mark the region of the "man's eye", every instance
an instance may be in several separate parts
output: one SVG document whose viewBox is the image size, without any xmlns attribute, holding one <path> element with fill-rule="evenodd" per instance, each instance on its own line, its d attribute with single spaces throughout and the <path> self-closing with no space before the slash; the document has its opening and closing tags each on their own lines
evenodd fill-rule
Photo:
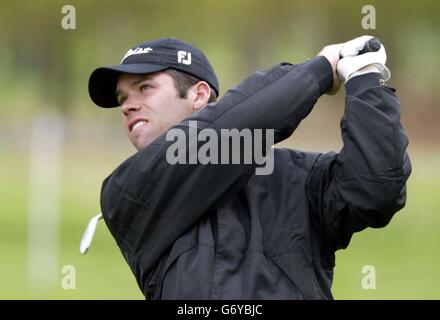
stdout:
<svg viewBox="0 0 440 320">
<path fill-rule="evenodd" d="M 141 85 L 140 90 L 143 91 L 151 87 L 150 85 L 144 84 L 145 85 Z"/>
<path fill-rule="evenodd" d="M 120 105 L 121 107 L 124 103 L 126 99 L 127 98 L 118 98 L 119 107 Z"/>
</svg>

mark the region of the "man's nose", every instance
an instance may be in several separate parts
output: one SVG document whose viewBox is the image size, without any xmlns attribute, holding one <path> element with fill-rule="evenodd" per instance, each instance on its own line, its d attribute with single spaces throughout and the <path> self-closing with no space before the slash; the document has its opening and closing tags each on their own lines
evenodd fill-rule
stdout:
<svg viewBox="0 0 440 320">
<path fill-rule="evenodd" d="M 125 114 L 123 115 L 127 115 L 131 112 L 135 112 L 140 110 L 141 108 L 141 104 L 138 100 L 128 97 L 121 106 L 122 112 Z"/>
</svg>

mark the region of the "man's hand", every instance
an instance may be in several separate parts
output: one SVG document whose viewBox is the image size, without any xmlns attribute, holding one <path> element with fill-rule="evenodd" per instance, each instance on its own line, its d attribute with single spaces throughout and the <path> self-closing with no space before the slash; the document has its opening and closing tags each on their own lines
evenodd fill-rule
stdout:
<svg viewBox="0 0 440 320">
<path fill-rule="evenodd" d="M 341 86 L 341 82 L 337 74 L 337 65 L 340 59 L 340 52 L 344 44 L 342 43 L 338 43 L 340 44 L 335 44 L 326 46 L 316 55 L 319 56 L 323 56 L 328 60 L 332 67 L 333 73 L 333 86 L 331 90 L 326 94 L 333 95 L 339 90 Z"/>
<path fill-rule="evenodd" d="M 345 43 L 341 51 L 341 59 L 337 65 L 337 72 L 341 81 L 346 82 L 353 77 L 367 73 L 375 72 L 380 73 L 383 80 L 386 81 L 390 79 L 391 75 L 389 70 L 385 65 L 387 58 L 386 52 L 384 47 L 382 44 L 378 51 L 370 52 L 359 54 L 359 52 L 363 49 L 366 42 L 374 37 L 370 36 L 361 36 Z"/>
</svg>

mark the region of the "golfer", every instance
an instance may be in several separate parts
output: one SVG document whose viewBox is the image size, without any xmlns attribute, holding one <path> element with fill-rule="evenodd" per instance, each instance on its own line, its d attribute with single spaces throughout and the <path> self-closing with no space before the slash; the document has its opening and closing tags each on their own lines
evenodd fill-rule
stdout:
<svg viewBox="0 0 440 320">
<path fill-rule="evenodd" d="M 97 68 L 89 78 L 89 94 L 95 104 L 104 108 L 119 107 L 128 137 L 138 151 L 127 159 L 104 180 L 101 193 L 101 208 L 104 219 L 146 299 L 333 299 L 331 291 L 336 251 L 347 247 L 353 234 L 368 227 L 379 228 L 386 226 L 395 213 L 405 206 L 406 198 L 406 182 L 412 168 L 406 150 L 408 138 L 400 122 L 400 107 L 394 89 L 385 85 L 391 74 L 386 66 L 386 53 L 383 44 L 378 51 L 361 53 L 370 36 L 363 36 L 344 43 L 326 46 L 313 58 L 300 64 L 281 63 L 263 71 L 256 72 L 218 99 L 220 91 L 216 74 L 203 52 L 188 43 L 174 39 L 160 39 L 136 45 L 127 52 L 119 65 Z M 323 94 L 337 92 L 341 82 L 346 86 L 345 112 L 341 122 L 343 146 L 339 153 L 314 153 L 288 149 L 274 148 L 274 171 L 265 175 L 255 174 L 258 163 L 168 163 L 167 153 L 174 142 L 166 134 L 172 130 L 181 131 L 189 140 L 183 152 L 199 151 L 204 145 L 189 134 L 196 122 L 198 131 L 209 129 L 220 134 L 224 130 L 262 130 L 273 133 L 275 144 L 289 137 Z M 244 145 L 240 144 L 230 153 L 243 152 Z M 255 148 L 259 148 L 257 140 L 252 140 Z"/>
</svg>

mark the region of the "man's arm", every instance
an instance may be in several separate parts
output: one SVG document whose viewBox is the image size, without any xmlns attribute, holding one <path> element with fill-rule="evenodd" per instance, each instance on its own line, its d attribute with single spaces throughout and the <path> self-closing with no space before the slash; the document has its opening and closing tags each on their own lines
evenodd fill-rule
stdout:
<svg viewBox="0 0 440 320">
<path fill-rule="evenodd" d="M 381 85 L 379 73 L 371 73 L 355 77 L 346 83 L 346 109 L 341 124 L 343 147 L 339 154 L 329 153 L 319 157 L 309 177 L 307 187 L 312 217 L 318 224 L 323 236 L 323 245 L 334 250 L 347 247 L 353 233 L 368 227 L 378 228 L 387 225 L 394 214 L 405 206 L 406 198 L 406 183 L 411 171 L 411 164 L 406 150 L 408 138 L 400 122 L 400 106 L 394 89 Z"/>
<path fill-rule="evenodd" d="M 172 243 L 189 227 L 214 205 L 243 186 L 253 173 L 254 165 L 199 165 L 171 165 L 166 162 L 166 151 L 171 144 L 163 135 L 150 145 L 127 160 L 112 173 L 103 183 L 101 195 L 101 207 L 107 225 L 128 259 L 141 260 L 141 269 L 149 269 Z M 324 57 L 318 57 L 300 65 L 280 64 L 268 70 L 255 73 L 235 88 L 228 91 L 218 103 L 209 105 L 174 127 L 182 130 L 188 135 L 190 120 L 198 120 L 198 130 L 209 128 L 218 131 L 223 128 L 275 129 L 275 143 L 290 135 L 304 117 L 308 115 L 320 95 L 331 89 L 333 79 L 331 66 Z"/>
</svg>

